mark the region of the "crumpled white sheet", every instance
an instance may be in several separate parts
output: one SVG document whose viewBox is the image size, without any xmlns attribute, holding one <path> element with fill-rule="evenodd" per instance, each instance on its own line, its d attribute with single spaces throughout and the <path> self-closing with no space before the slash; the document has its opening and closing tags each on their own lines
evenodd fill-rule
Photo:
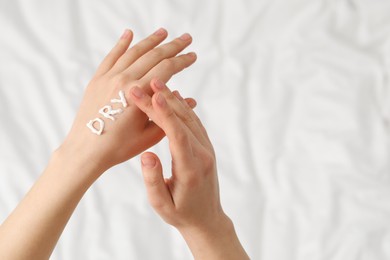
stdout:
<svg viewBox="0 0 390 260">
<path fill-rule="evenodd" d="M 98 64 L 126 27 L 134 30 L 137 41 L 161 26 L 168 28 L 171 38 L 187 31 L 193 35 L 194 43 L 189 49 L 198 52 L 198 63 L 171 80 L 170 86 L 196 98 L 199 104 L 197 110 L 213 141 L 217 154 L 223 207 L 234 222 L 241 241 L 252 259 L 273 260 L 381 260 L 390 259 L 390 96 L 389 83 L 390 61 L 390 1 L 381 0 L 261 0 L 197 1 L 75 0 L 0 0 L 0 221 L 4 220 L 43 170 L 52 151 L 59 145 L 69 129 L 86 85 Z M 52 256 L 53 260 L 78 259 L 191 259 L 191 255 L 179 233 L 161 221 L 147 203 L 137 157 L 129 162 L 111 169 L 86 194 L 66 228 Z M 169 152 L 164 141 L 153 150 L 161 155 L 169 175 Z"/>
</svg>

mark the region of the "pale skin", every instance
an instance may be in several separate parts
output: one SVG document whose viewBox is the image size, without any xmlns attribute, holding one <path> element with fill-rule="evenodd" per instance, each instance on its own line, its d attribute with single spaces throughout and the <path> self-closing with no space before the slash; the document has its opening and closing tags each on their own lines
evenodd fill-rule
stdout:
<svg viewBox="0 0 390 260">
<path fill-rule="evenodd" d="M 192 109 L 197 104 L 192 98 L 182 99 L 177 92 L 171 93 L 165 84 L 172 76 L 194 63 L 197 56 L 193 53 L 179 55 L 191 42 L 191 35 L 185 34 L 168 43 L 160 45 L 167 36 L 166 30 L 160 29 L 145 39 L 129 48 L 133 34 L 130 30 L 126 30 L 116 45 L 101 63 L 86 90 L 77 115 L 69 133 L 60 147 L 52 154 L 47 167 L 28 193 L 16 208 L 0 226 L 0 259 L 49 259 L 52 252 L 65 226 L 81 198 L 92 184 L 109 168 L 132 158 L 157 143 L 167 134 L 174 164 L 172 177 L 165 182 L 162 178 L 160 162 L 154 154 L 146 153 L 142 156 L 142 166 L 149 198 L 151 204 L 166 222 L 176 227 L 184 237 L 196 259 L 247 259 L 246 253 L 241 246 L 235 233 L 232 223 L 222 210 L 220 205 L 214 153 L 205 131 Z M 115 121 L 103 117 L 105 126 L 101 136 L 92 133 L 86 126 L 87 121 L 102 116 L 97 112 L 108 103 L 114 109 L 123 108 L 123 112 L 115 116 Z M 185 136 L 194 153 L 192 157 L 180 153 L 184 148 L 179 136 Z M 125 108 L 119 103 L 110 103 L 113 98 L 118 99 L 118 91 L 123 91 L 129 105 Z M 164 97 L 165 105 L 156 106 L 157 97 Z M 171 118 L 169 112 L 177 118 L 166 122 L 165 118 Z M 205 156 L 205 162 L 199 163 L 199 156 Z M 176 124 L 181 124 L 182 128 L 174 130 Z M 157 81 L 164 88 L 156 88 Z"/>
<path fill-rule="evenodd" d="M 195 259 L 219 259 L 229 260 L 249 258 L 239 241 L 232 222 L 223 211 L 220 202 L 216 162 L 214 150 L 206 131 L 198 117 L 177 91 L 172 93 L 161 80 L 153 80 L 151 84 L 154 93 L 151 97 L 139 87 L 135 87 L 131 90 L 133 103 L 149 116 L 165 133 L 169 141 L 169 145 L 172 158 L 172 176 L 168 179 L 163 178 L 161 161 L 156 155 L 150 152 L 143 153 L 141 157 L 143 174 L 149 200 L 151 205 L 164 221 L 177 228 L 187 243 Z"/>
</svg>

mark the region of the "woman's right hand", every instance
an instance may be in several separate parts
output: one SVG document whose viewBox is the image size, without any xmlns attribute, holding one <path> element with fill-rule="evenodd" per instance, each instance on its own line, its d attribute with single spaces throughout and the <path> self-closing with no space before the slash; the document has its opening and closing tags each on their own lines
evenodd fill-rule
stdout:
<svg viewBox="0 0 390 260">
<path fill-rule="evenodd" d="M 220 201 L 215 155 L 214 150 L 206 131 L 198 117 L 176 90 L 173 94 L 161 80 L 152 80 L 151 86 L 154 93 L 152 97 L 140 88 L 135 87 L 131 90 L 133 103 L 137 106 L 164 131 L 169 141 L 169 145 L 172 158 L 172 176 L 168 179 L 163 178 L 161 161 L 155 154 L 148 152 L 144 153 L 141 158 L 143 175 L 150 203 L 157 213 L 168 223 L 176 227 L 182 234 L 196 259 L 249 259 L 235 234 L 233 225 L 222 209 Z"/>
</svg>

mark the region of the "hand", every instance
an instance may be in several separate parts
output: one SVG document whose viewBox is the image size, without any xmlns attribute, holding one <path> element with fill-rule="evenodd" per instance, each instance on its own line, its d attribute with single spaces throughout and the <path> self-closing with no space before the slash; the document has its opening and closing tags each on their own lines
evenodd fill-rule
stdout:
<svg viewBox="0 0 390 260">
<path fill-rule="evenodd" d="M 0 227 L 0 259 L 48 259 L 58 239 L 79 201 L 88 189 L 101 173 L 113 165 L 130 158 L 159 141 L 165 133 L 131 102 L 129 90 L 133 85 L 137 85 L 146 93 L 153 93 L 148 84 L 152 78 L 157 76 L 166 81 L 174 74 L 192 64 L 197 57 L 193 54 L 175 56 L 191 43 L 191 37 L 187 34 L 169 43 L 156 48 L 165 38 L 167 34 L 165 30 L 160 30 L 128 50 L 132 37 L 131 31 L 127 30 L 117 44 L 104 60 L 86 89 L 84 98 L 71 130 L 65 141 L 53 155 L 46 169 L 16 208 Z M 195 100 L 187 99 L 189 106 L 195 106 Z M 100 120 L 104 120 L 104 129 L 99 125 Z M 96 123 L 89 124 L 90 130 L 86 125 L 91 120 Z M 94 134 L 90 129 L 94 130 L 102 135 Z"/>
<path fill-rule="evenodd" d="M 171 92 L 162 81 L 153 80 L 151 86 L 155 94 L 151 97 L 144 91 L 137 87 L 132 89 L 132 99 L 135 105 L 148 115 L 165 133 L 169 140 L 169 145 L 172 156 L 172 174 L 171 178 L 164 180 L 160 161 L 155 154 L 149 152 L 142 154 L 142 169 L 150 203 L 160 216 L 168 223 L 180 229 L 184 229 L 188 227 L 200 229 L 208 229 L 219 224 L 220 220 L 225 218 L 220 202 L 215 156 L 213 148 L 205 129 L 197 116 L 177 91 Z"/>
<path fill-rule="evenodd" d="M 172 176 L 168 179 L 163 178 L 161 161 L 155 154 L 147 152 L 141 156 L 143 174 L 149 200 L 151 205 L 164 220 L 178 229 L 186 241 L 195 259 L 249 259 L 236 234 L 231 220 L 223 212 L 220 201 L 215 155 L 213 148 L 206 131 L 200 120 L 177 91 L 172 93 L 161 80 L 152 80 L 151 86 L 154 93 L 152 97 L 140 88 L 135 87 L 131 90 L 133 102 L 155 122 L 165 133 L 168 138 L 172 159 Z"/>
<path fill-rule="evenodd" d="M 191 36 L 186 34 L 166 44 L 158 46 L 167 36 L 167 32 L 163 28 L 156 32 L 129 49 L 133 34 L 130 30 L 126 30 L 117 44 L 105 58 L 98 68 L 96 73 L 87 87 L 79 110 L 70 132 L 65 141 L 58 150 L 63 153 L 69 155 L 82 164 L 87 162 L 102 172 L 114 165 L 127 160 L 155 144 L 164 136 L 163 131 L 135 106 L 132 105 L 129 96 L 129 89 L 135 85 L 141 87 L 145 92 L 150 93 L 149 83 L 153 77 L 160 77 L 165 83 L 175 74 L 194 63 L 197 56 L 193 53 L 176 56 L 191 43 Z M 101 135 L 93 134 L 91 129 L 102 130 Z M 194 99 L 187 99 L 190 105 L 195 105 Z M 89 130 L 86 125 L 92 120 Z M 118 95 L 120 91 L 124 94 L 122 98 Z M 104 127 L 100 125 L 99 120 L 104 123 Z M 114 103 L 112 99 L 117 99 Z"/>
</svg>

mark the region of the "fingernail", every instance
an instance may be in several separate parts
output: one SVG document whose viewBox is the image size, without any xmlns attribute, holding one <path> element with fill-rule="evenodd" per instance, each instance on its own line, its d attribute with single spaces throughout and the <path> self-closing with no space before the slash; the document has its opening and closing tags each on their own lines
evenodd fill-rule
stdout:
<svg viewBox="0 0 390 260">
<path fill-rule="evenodd" d="M 197 56 L 195 52 L 191 52 L 186 55 L 188 55 L 192 57 L 195 57 L 196 59 Z"/>
<path fill-rule="evenodd" d="M 134 87 L 131 89 L 131 93 L 137 98 L 142 98 L 143 96 L 143 91 L 138 87 Z"/>
<path fill-rule="evenodd" d="M 155 83 L 156 88 L 161 89 L 163 89 L 165 86 L 164 82 L 160 81 L 162 80 L 157 79 L 156 78 Z"/>
<path fill-rule="evenodd" d="M 151 168 L 155 167 L 156 163 L 156 159 L 152 156 L 144 156 L 141 158 L 142 164 L 143 166 L 147 168 Z"/>
<path fill-rule="evenodd" d="M 156 100 L 159 106 L 160 105 L 161 107 L 165 107 L 166 105 L 166 101 L 164 97 L 160 92 L 159 94 L 157 94 Z"/>
<path fill-rule="evenodd" d="M 190 34 L 187 33 L 183 34 L 181 37 L 180 35 L 180 39 L 186 41 L 191 39 L 191 38 Z"/>
<path fill-rule="evenodd" d="M 126 29 L 125 30 L 122 35 L 121 38 L 121 39 L 125 39 L 129 38 L 131 32 L 129 31 L 131 30 Z"/>
<path fill-rule="evenodd" d="M 154 35 L 161 36 L 166 34 L 166 30 L 163 28 L 158 29 L 157 31 L 155 31 Z"/>
<path fill-rule="evenodd" d="M 187 101 L 188 105 L 192 108 L 195 108 L 197 106 L 197 102 L 194 100 L 190 99 Z"/>
</svg>

